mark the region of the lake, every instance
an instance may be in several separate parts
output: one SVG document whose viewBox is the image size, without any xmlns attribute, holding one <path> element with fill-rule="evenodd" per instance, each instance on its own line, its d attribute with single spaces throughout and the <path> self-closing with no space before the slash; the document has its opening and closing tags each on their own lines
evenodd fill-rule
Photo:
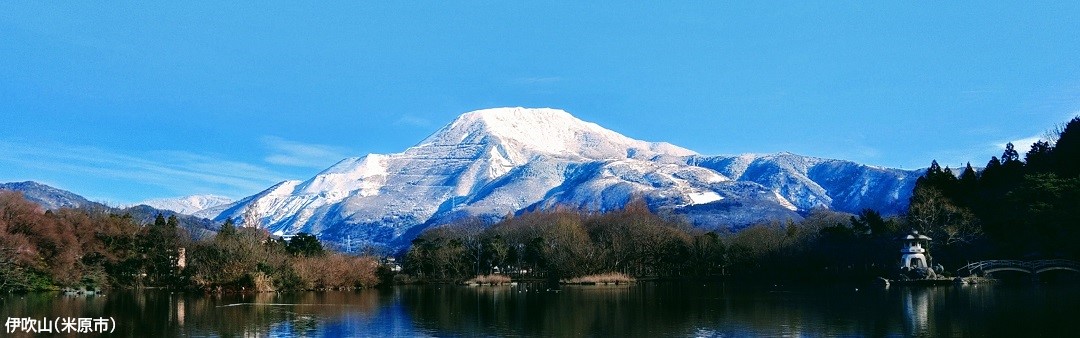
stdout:
<svg viewBox="0 0 1080 338">
<path fill-rule="evenodd" d="M 1033 336 L 1069 336 L 1080 329 L 1080 285 L 1027 283 L 965 286 L 866 288 L 844 287 L 798 288 L 771 287 L 763 288 L 736 287 L 720 283 L 649 282 L 626 286 L 565 286 L 556 292 L 538 284 L 490 287 L 442 286 L 404 286 L 384 289 L 342 292 L 314 292 L 213 295 L 171 293 L 157 290 L 116 291 L 103 296 L 70 296 L 53 293 L 0 296 L 0 313 L 7 317 L 4 332 L 29 335 L 19 331 L 19 318 L 46 319 L 58 325 L 77 318 L 115 324 L 107 329 L 120 336 L 571 336 Z M 78 328 L 69 322 L 66 332 Z"/>
</svg>

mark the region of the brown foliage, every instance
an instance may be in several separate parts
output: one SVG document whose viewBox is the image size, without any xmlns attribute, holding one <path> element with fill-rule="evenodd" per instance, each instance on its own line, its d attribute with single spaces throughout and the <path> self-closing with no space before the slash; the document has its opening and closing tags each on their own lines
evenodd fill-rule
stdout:
<svg viewBox="0 0 1080 338">
<path fill-rule="evenodd" d="M 619 284 L 632 283 L 636 281 L 635 279 L 625 274 L 619 273 L 602 273 L 604 274 L 599 274 L 577 277 L 559 281 L 564 284 L 612 284 L 610 283 Z"/>
<path fill-rule="evenodd" d="M 499 274 L 493 274 L 489 275 L 479 275 L 465 282 L 467 284 L 494 285 L 498 285 L 511 283 L 512 279 L 508 276 Z"/>
<path fill-rule="evenodd" d="M 462 279 L 493 270 L 496 265 L 507 272 L 524 271 L 540 271 L 544 274 L 558 276 L 577 276 L 613 271 L 640 276 L 672 276 L 689 265 L 691 249 L 694 244 L 690 226 L 678 220 L 665 219 L 651 212 L 643 201 L 637 200 L 629 204 L 625 209 L 603 214 L 589 214 L 561 208 L 545 211 L 534 211 L 508 218 L 481 232 L 472 227 L 460 229 L 452 225 L 431 229 L 423 234 L 415 241 L 406 258 L 406 268 L 412 272 L 437 279 Z M 532 277 L 544 277 L 534 273 Z"/>
<path fill-rule="evenodd" d="M 15 238 L 8 239 L 12 244 L 20 246 L 16 255 L 21 256 L 25 255 L 33 261 L 29 265 L 47 273 L 60 285 L 69 285 L 78 281 L 81 267 L 77 264 L 81 253 L 75 233 L 73 224 L 50 213 L 43 213 L 39 207 L 24 199 L 19 193 L 3 192 L 0 196 L 0 217 L 5 234 Z M 25 238 L 25 242 L 18 238 Z"/>
<path fill-rule="evenodd" d="M 345 289 L 361 287 L 371 287 L 378 283 L 376 272 L 379 263 L 375 258 L 367 256 L 358 257 L 341 254 L 332 254 L 322 257 L 301 257 L 293 260 L 293 268 L 299 280 L 299 288 L 308 290 L 323 289 Z"/>
</svg>

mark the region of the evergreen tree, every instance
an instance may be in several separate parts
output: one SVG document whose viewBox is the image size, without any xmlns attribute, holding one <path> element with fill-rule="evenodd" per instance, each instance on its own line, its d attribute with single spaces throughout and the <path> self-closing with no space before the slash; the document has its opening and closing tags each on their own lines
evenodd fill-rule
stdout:
<svg viewBox="0 0 1080 338">
<path fill-rule="evenodd" d="M 1007 163 L 1013 161 L 1019 161 L 1019 155 L 1014 146 L 1013 143 L 1010 142 L 1006 144 L 1006 148 L 1002 156 L 1002 162 Z"/>
<path fill-rule="evenodd" d="M 237 230 L 235 224 L 231 218 L 225 220 L 219 231 L 218 236 L 234 236 L 237 234 Z"/>
<path fill-rule="evenodd" d="M 973 207 L 977 202 L 979 185 L 978 184 L 978 175 L 969 162 L 968 162 L 960 176 L 957 186 L 957 192 L 956 201 L 959 205 L 967 207 Z"/>
<path fill-rule="evenodd" d="M 1060 134 L 1052 152 L 1055 169 L 1054 172 L 1060 176 L 1066 178 L 1073 178 L 1080 177 L 1080 117 L 1075 117 L 1067 123 Z"/>
<path fill-rule="evenodd" d="M 867 208 L 862 210 L 857 216 L 851 216 L 849 221 L 851 224 L 855 234 L 862 236 L 881 236 L 887 234 L 887 227 L 886 222 L 879 212 L 875 210 Z"/>
<path fill-rule="evenodd" d="M 1004 181 L 1010 189 L 1016 187 L 1022 179 L 1024 174 L 1024 163 L 1019 160 L 1019 155 L 1011 142 L 1006 144 L 1006 148 L 1002 155 L 1002 173 Z"/>
<path fill-rule="evenodd" d="M 935 159 L 931 164 L 924 176 L 919 178 L 916 183 L 917 186 L 931 187 L 941 192 L 947 196 L 952 197 L 953 193 L 956 189 L 957 179 L 950 168 L 947 167 L 942 169 Z"/>
<path fill-rule="evenodd" d="M 973 209 L 977 218 L 983 221 L 983 227 L 987 235 L 996 242 L 1000 243 L 1015 240 L 1008 235 L 1010 228 L 1009 214 L 1002 209 L 1006 206 L 1005 197 L 1009 189 L 1004 167 L 998 157 L 994 156 L 988 163 L 978 181 L 977 202 Z"/>
<path fill-rule="evenodd" d="M 993 171 L 1000 170 L 1002 163 L 996 156 L 992 156 L 991 160 L 989 161 L 988 162 L 984 170 L 984 175 L 989 172 Z"/>
<path fill-rule="evenodd" d="M 932 162 L 925 175 L 927 177 L 931 177 L 942 174 L 942 170 L 940 166 L 936 160 L 932 160 Z"/>
<path fill-rule="evenodd" d="M 1008 195 L 1009 208 L 1008 212 L 1019 216 L 1015 218 L 1013 235 L 1019 239 L 1016 248 L 1020 250 L 1019 254 L 1039 256 L 1049 258 L 1055 258 L 1064 256 L 1075 257 L 1080 251 L 1076 248 L 1075 241 L 1080 232 L 1077 224 L 1080 224 L 1080 178 L 1065 179 L 1051 173 L 1026 175 L 1022 185 Z"/>
<path fill-rule="evenodd" d="M 145 255 L 146 263 L 147 284 L 158 286 L 170 286 L 178 282 L 179 272 L 178 262 L 180 239 L 180 233 L 178 227 L 178 222 L 174 214 L 167 220 L 160 212 L 155 218 L 154 223 L 145 227 L 142 233 L 141 246 Z"/>
<path fill-rule="evenodd" d="M 301 232 L 297 234 L 287 242 L 286 248 L 287 252 L 295 256 L 320 256 L 324 254 L 324 248 L 318 239 L 313 235 Z"/>
<path fill-rule="evenodd" d="M 1053 149 L 1049 142 L 1040 140 L 1032 144 L 1031 148 L 1025 156 L 1025 164 L 1029 173 L 1043 173 L 1048 172 L 1054 169 L 1053 157 L 1052 153 Z"/>
</svg>

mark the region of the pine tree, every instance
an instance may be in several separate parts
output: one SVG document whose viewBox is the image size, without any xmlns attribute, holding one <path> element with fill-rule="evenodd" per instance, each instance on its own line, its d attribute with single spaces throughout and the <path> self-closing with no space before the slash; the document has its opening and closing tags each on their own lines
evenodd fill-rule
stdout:
<svg viewBox="0 0 1080 338">
<path fill-rule="evenodd" d="M 1053 149 L 1049 142 L 1040 140 L 1032 144 L 1031 148 L 1025 156 L 1025 163 L 1029 173 L 1043 173 L 1048 172 L 1054 169 L 1053 157 L 1052 153 Z"/>
<path fill-rule="evenodd" d="M 180 240 L 177 218 L 173 215 L 166 219 L 163 214 L 158 213 L 153 224 L 144 228 L 141 241 L 145 255 L 148 280 L 146 282 L 151 285 L 166 286 L 174 284 L 177 280 L 179 271 L 177 263 Z"/>
<path fill-rule="evenodd" d="M 1054 172 L 1060 176 L 1066 178 L 1077 178 L 1080 174 L 1080 117 L 1075 117 L 1066 124 L 1059 136 L 1052 153 L 1055 168 Z"/>
<path fill-rule="evenodd" d="M 996 156 L 992 156 L 991 160 L 987 163 L 985 170 L 984 168 L 984 173 L 989 172 L 993 170 L 999 170 L 1002 164 L 1002 162 Z"/>
<path fill-rule="evenodd" d="M 297 256 L 320 256 L 324 254 L 324 249 L 320 241 L 313 235 L 302 232 L 297 234 L 292 239 L 291 238 L 286 246 L 287 253 Z"/>
<path fill-rule="evenodd" d="M 1002 156 L 1002 162 L 1007 163 L 1013 161 L 1019 161 L 1019 155 L 1014 146 L 1013 143 L 1010 142 L 1006 144 L 1006 149 Z"/>
<path fill-rule="evenodd" d="M 942 169 L 936 160 L 932 160 L 932 162 L 925 175 L 927 177 L 933 177 L 939 175 L 943 173 Z"/>
<path fill-rule="evenodd" d="M 1012 143 L 1011 142 L 1006 145 L 1006 148 L 1002 155 L 1002 173 L 1004 181 L 1010 189 L 1014 188 L 1019 184 L 1023 177 L 1025 168 L 1024 167 L 1024 163 L 1019 160 L 1019 155 Z"/>
<path fill-rule="evenodd" d="M 977 204 L 978 188 L 978 175 L 969 162 L 968 162 L 960 176 L 957 186 L 957 191 L 956 202 L 960 205 L 966 207 L 973 207 L 976 202 Z"/>
<path fill-rule="evenodd" d="M 920 186 L 933 188 L 941 192 L 951 198 L 956 190 L 957 180 L 951 169 L 947 167 L 942 169 L 935 159 L 932 162 L 925 175 L 916 181 L 916 187 Z"/>
<path fill-rule="evenodd" d="M 218 236 L 236 236 L 237 232 L 234 221 L 230 218 L 227 218 L 219 230 Z"/>
</svg>

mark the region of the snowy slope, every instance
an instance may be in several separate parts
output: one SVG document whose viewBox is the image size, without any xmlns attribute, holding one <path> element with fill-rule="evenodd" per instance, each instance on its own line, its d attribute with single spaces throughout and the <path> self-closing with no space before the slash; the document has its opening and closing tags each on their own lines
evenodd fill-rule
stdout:
<svg viewBox="0 0 1080 338">
<path fill-rule="evenodd" d="M 92 202 L 80 196 L 68 191 L 59 189 L 43 184 L 31 181 L 20 182 L 0 183 L 0 191 L 14 191 L 19 192 L 28 200 L 43 207 L 48 210 L 56 210 L 62 208 L 103 207 L 105 206 Z"/>
<path fill-rule="evenodd" d="M 526 208 L 548 208 L 559 204 L 600 211 L 620 208 L 633 197 L 641 196 L 654 208 L 681 213 L 705 227 L 735 227 L 766 219 L 799 218 L 798 213 L 816 206 L 862 208 L 867 201 L 889 205 L 904 197 L 905 184 L 893 176 L 906 176 L 906 172 L 882 170 L 844 162 L 810 158 L 791 154 L 706 157 L 670 144 L 636 140 L 576 118 L 564 111 L 552 109 L 500 108 L 467 112 L 411 148 L 396 154 L 373 154 L 343 160 L 306 181 L 287 181 L 232 204 L 204 210 L 196 215 L 240 221 L 246 209 L 258 211 L 259 225 L 275 233 L 310 232 L 325 240 L 338 241 L 346 238 L 368 244 L 407 243 L 405 236 L 415 235 L 421 228 L 473 215 L 493 220 Z M 880 198 L 866 198 L 862 192 L 886 194 Z M 835 178 L 833 172 L 855 178 Z"/>
<path fill-rule="evenodd" d="M 187 215 L 192 215 L 200 211 L 222 205 L 228 204 L 234 201 L 227 197 L 215 195 L 191 195 L 188 196 L 173 198 L 153 199 L 137 203 L 134 205 L 146 205 L 157 209 L 168 210 Z"/>
<path fill-rule="evenodd" d="M 800 210 L 808 210 L 819 207 L 854 213 L 866 208 L 872 208 L 886 214 L 896 214 L 905 210 L 916 180 L 923 172 L 875 167 L 858 164 L 853 162 L 810 157 L 787 153 L 772 154 L 745 154 L 737 156 L 722 156 L 692 157 L 688 163 L 714 170 L 736 180 L 757 183 L 778 193 Z"/>
</svg>

